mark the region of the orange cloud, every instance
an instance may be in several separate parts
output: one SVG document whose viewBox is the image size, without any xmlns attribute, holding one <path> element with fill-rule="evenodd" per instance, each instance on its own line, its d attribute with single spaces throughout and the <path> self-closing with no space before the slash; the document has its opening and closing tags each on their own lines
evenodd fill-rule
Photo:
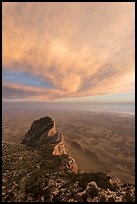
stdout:
<svg viewBox="0 0 137 204">
<path fill-rule="evenodd" d="M 46 100 L 51 99 L 55 99 L 56 97 L 64 95 L 64 92 L 60 90 L 54 89 L 50 90 L 46 88 L 42 87 L 36 87 L 21 85 L 13 83 L 7 82 L 8 81 L 3 81 L 3 97 L 11 99 L 11 98 L 15 98 L 20 99 L 21 96 L 24 99 L 31 99 L 31 100 L 35 99 Z"/>
<path fill-rule="evenodd" d="M 75 97 L 124 92 L 127 92 L 134 89 L 134 2 L 122 3 L 92 3 L 61 3 L 37 2 L 33 3 L 29 2 L 16 3 L 18 2 L 8 3 L 4 2 L 2 5 L 3 12 L 2 29 L 2 60 L 7 69 L 17 69 L 21 71 L 29 72 L 51 83 L 56 89 L 37 88 L 10 84 L 11 88 L 33 93 L 31 97 L 37 97 L 45 99 L 64 97 Z"/>
</svg>

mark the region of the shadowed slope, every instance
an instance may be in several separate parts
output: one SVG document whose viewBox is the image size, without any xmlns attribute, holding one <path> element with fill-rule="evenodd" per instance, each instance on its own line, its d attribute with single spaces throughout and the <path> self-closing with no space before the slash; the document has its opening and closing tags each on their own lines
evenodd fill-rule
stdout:
<svg viewBox="0 0 137 204">
<path fill-rule="evenodd" d="M 110 202 L 119 201 L 134 201 L 135 190 L 133 185 L 129 184 L 128 185 L 123 183 L 117 178 L 112 176 L 107 173 L 102 172 L 94 173 L 77 173 L 77 165 L 74 160 L 70 155 L 67 150 L 64 143 L 64 137 L 56 131 L 55 124 L 51 118 L 46 117 L 35 121 L 33 123 L 30 130 L 26 133 L 23 142 L 19 145 L 12 143 L 3 142 L 2 146 L 3 150 L 3 164 L 2 168 L 3 174 L 3 183 L 2 190 L 3 201 L 11 201 L 15 202 L 24 201 L 55 202 L 72 201 L 76 202 L 81 201 L 81 202 L 100 201 L 112 201 Z"/>
</svg>

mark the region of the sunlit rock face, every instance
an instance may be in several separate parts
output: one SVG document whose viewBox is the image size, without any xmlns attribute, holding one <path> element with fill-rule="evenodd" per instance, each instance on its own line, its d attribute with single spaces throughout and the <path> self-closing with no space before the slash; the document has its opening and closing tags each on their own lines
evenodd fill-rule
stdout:
<svg viewBox="0 0 137 204">
<path fill-rule="evenodd" d="M 54 147 L 53 155 L 60 155 L 65 154 L 69 154 L 64 143 L 64 136 L 60 134 L 57 139 L 57 141 L 56 139 L 57 143 Z"/>
<path fill-rule="evenodd" d="M 45 147 L 46 146 L 50 146 L 50 154 L 58 156 L 65 155 L 69 156 L 68 157 L 68 159 L 65 164 L 66 166 L 70 171 L 77 172 L 77 165 L 74 159 L 74 158 L 71 157 L 65 145 L 64 138 L 64 137 L 61 133 L 57 132 L 55 125 L 55 121 L 53 121 L 48 115 L 47 117 L 41 118 L 40 119 L 33 122 L 31 127 L 25 135 L 25 137 L 23 141 L 22 140 L 22 144 L 25 144 L 29 146 L 38 148 L 42 149 L 43 152 Z"/>
</svg>

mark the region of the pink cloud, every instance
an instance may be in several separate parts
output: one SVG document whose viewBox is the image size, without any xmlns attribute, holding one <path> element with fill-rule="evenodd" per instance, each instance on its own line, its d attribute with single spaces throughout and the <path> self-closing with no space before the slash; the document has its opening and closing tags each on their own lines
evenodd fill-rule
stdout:
<svg viewBox="0 0 137 204">
<path fill-rule="evenodd" d="M 91 3 L 46 3 L 28 3 L 7 3 L 3 2 L 2 41 L 2 57 L 3 63 L 9 70 L 13 68 L 15 64 L 19 64 L 18 71 L 22 71 L 29 72 L 38 77 L 51 83 L 56 89 L 48 89 L 40 87 L 22 86 L 18 84 L 5 84 L 6 87 L 16 90 L 21 90 L 27 93 L 31 92 L 30 96 L 26 95 L 27 98 L 41 98 L 45 99 L 65 97 L 74 97 L 127 92 L 134 89 L 134 7 L 134 3 Z"/>
</svg>

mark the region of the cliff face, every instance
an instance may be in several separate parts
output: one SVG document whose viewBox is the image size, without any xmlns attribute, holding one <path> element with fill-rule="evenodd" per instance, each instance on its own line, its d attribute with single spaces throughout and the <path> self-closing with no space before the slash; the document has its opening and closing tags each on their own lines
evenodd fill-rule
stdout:
<svg viewBox="0 0 137 204">
<path fill-rule="evenodd" d="M 53 155 L 61 155 L 65 154 L 68 155 L 69 154 L 64 143 L 64 136 L 60 134 L 60 136 L 58 136 L 59 140 L 58 138 L 58 143 L 54 146 Z"/>
<path fill-rule="evenodd" d="M 49 117 L 45 117 L 33 122 L 31 127 L 25 135 L 25 137 L 21 144 L 12 144 L 5 142 L 2 143 L 2 191 L 2 201 L 15 202 L 33 202 L 31 201 L 40 202 L 110 202 L 135 202 L 135 189 L 134 185 L 122 183 L 118 178 L 114 178 L 109 174 L 104 172 L 90 173 L 81 173 L 77 171 L 77 165 L 75 161 L 71 156 L 65 146 L 64 136 L 57 132 L 54 121 Z"/>
<path fill-rule="evenodd" d="M 77 165 L 74 159 L 74 158 L 71 157 L 65 145 L 64 136 L 56 130 L 55 121 L 51 120 L 53 119 L 49 117 L 44 117 L 46 118 L 42 118 L 33 122 L 31 127 L 25 135 L 25 137 L 23 141 L 22 140 L 22 144 L 25 144 L 32 147 L 43 149 L 42 147 L 49 146 L 50 150 L 50 154 L 58 156 L 65 155 L 69 158 L 68 159 L 66 163 L 66 165 L 69 169 L 70 171 L 77 172 Z"/>
<path fill-rule="evenodd" d="M 55 123 L 50 117 L 47 117 L 36 120 L 32 123 L 31 127 L 25 135 L 24 140 L 23 139 L 22 144 L 26 144 L 26 145 L 34 147 L 38 147 L 42 146 L 48 142 L 52 140 L 52 142 L 55 142 L 58 138 L 58 134 L 55 127 Z"/>
</svg>

